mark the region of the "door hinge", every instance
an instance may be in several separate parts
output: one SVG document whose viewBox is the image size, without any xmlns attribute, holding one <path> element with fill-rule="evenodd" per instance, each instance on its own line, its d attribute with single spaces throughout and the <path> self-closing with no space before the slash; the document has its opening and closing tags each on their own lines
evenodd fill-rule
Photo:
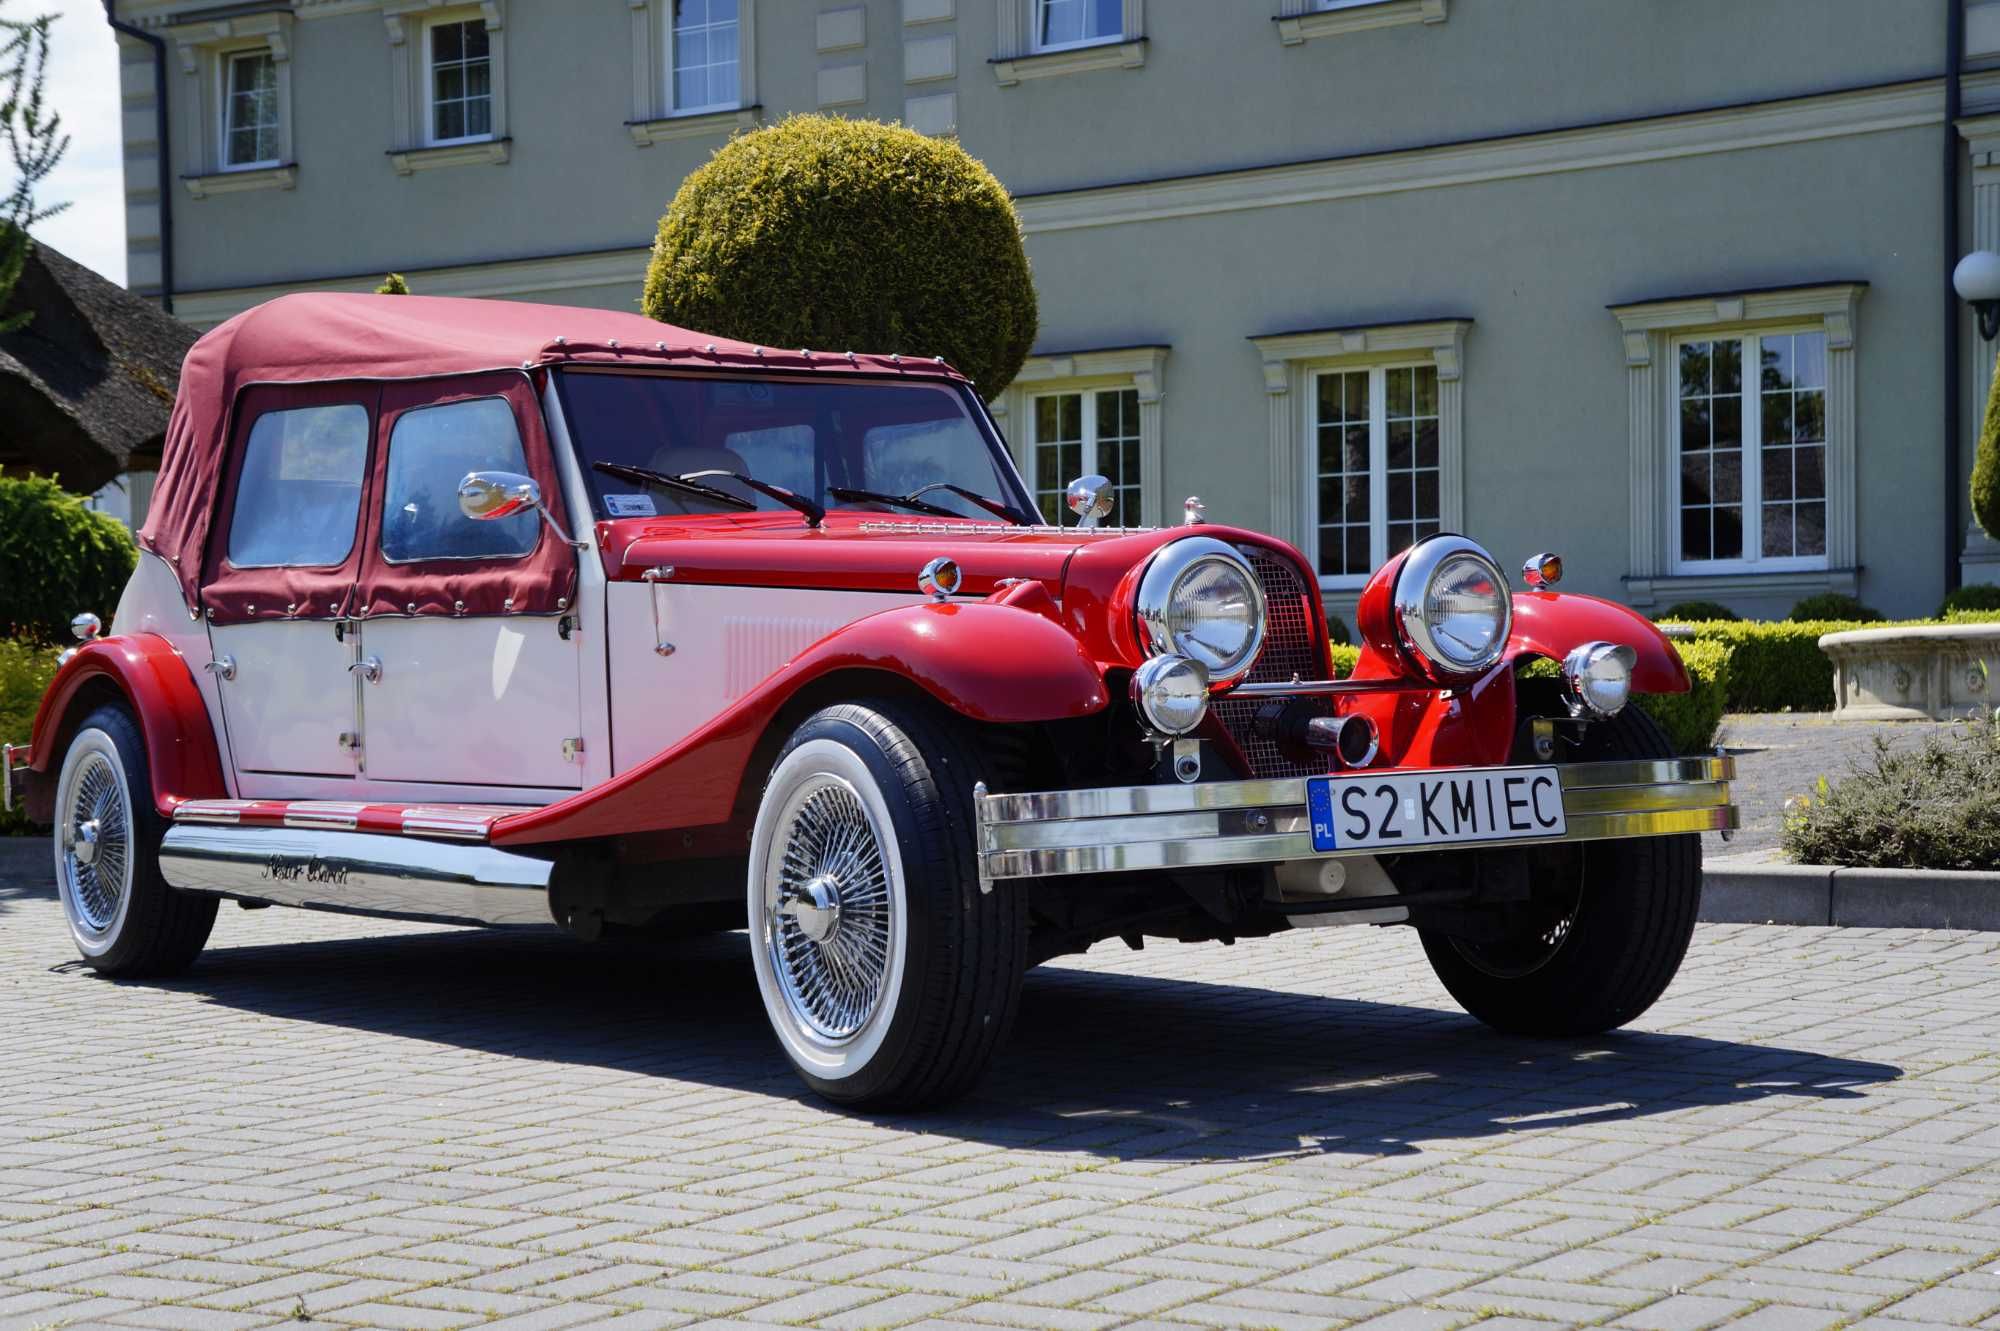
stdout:
<svg viewBox="0 0 2000 1331">
<path fill-rule="evenodd" d="M 585 740 L 581 737 L 567 737 L 562 740 L 561 749 L 564 762 L 576 763 L 585 750 Z"/>
</svg>

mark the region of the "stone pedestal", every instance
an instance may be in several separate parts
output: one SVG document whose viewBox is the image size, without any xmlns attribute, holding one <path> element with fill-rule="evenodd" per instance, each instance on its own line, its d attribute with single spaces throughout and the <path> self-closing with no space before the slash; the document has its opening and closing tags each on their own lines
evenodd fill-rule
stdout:
<svg viewBox="0 0 2000 1331">
<path fill-rule="evenodd" d="M 1834 720 L 1955 719 L 1996 707 L 1995 689 L 2000 687 L 2000 624 L 1967 624 L 1854 630 L 1824 635 L 1818 643 L 1835 667 Z"/>
</svg>

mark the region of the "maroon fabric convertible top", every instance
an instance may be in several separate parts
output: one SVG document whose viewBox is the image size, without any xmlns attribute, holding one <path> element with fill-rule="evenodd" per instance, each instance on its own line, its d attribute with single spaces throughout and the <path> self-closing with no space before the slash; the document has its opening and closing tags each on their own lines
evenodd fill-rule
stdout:
<svg viewBox="0 0 2000 1331">
<path fill-rule="evenodd" d="M 162 468 L 139 543 L 174 567 L 190 610 L 197 609 L 204 548 L 215 515 L 236 402 L 244 385 L 421 379 L 576 363 L 796 372 L 889 374 L 964 379 L 940 361 L 834 350 L 773 349 L 701 334 L 632 314 L 495 300 L 332 293 L 287 295 L 240 314 L 204 335 L 188 352 L 164 445 Z"/>
</svg>

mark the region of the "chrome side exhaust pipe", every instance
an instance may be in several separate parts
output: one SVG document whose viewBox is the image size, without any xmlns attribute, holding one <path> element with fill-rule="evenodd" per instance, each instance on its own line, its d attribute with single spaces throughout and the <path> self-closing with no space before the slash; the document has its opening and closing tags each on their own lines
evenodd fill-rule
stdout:
<svg viewBox="0 0 2000 1331">
<path fill-rule="evenodd" d="M 1306 725 L 1305 740 L 1308 745 L 1319 750 L 1331 752 L 1343 767 L 1358 768 L 1369 766 L 1379 753 L 1379 736 L 1373 721 L 1359 713 L 1339 716 L 1311 718 Z"/>
</svg>

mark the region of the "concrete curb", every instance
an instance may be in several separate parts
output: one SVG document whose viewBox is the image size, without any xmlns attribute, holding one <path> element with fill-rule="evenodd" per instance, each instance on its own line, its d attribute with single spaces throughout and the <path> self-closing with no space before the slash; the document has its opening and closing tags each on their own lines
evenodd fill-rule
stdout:
<svg viewBox="0 0 2000 1331">
<path fill-rule="evenodd" d="M 1713 858 L 1706 862 L 1700 919 L 1717 922 L 1884 928 L 1933 928 L 2000 931 L 2000 873 L 1888 869 L 1857 869 L 1784 863 L 1753 856 Z"/>
</svg>

